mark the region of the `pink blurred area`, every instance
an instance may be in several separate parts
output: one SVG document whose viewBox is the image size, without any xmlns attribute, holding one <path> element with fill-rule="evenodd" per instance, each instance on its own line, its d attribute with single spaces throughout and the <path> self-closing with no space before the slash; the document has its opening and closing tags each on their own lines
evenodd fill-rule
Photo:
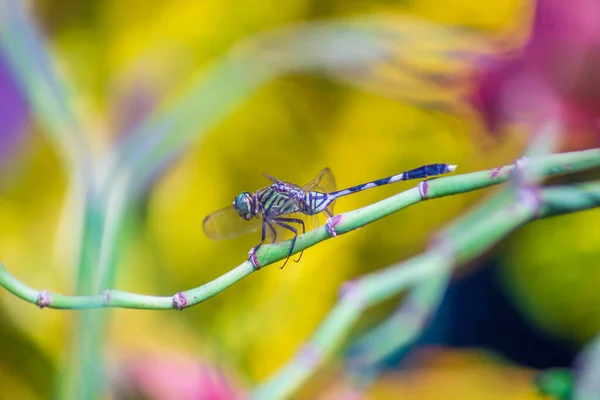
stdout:
<svg viewBox="0 0 600 400">
<path fill-rule="evenodd" d="M 144 398 L 158 400 L 178 399 L 183 400 L 230 400 L 243 398 L 243 393 L 240 387 L 224 371 L 213 365 L 181 354 L 175 355 L 152 355 L 145 354 L 135 357 L 130 357 L 118 366 L 118 375 L 113 377 L 116 395 L 118 399 L 126 399 L 140 395 Z"/>
<path fill-rule="evenodd" d="M 12 160 L 15 153 L 26 138 L 29 125 L 29 108 L 27 102 L 18 86 L 10 69 L 0 50 L 0 167 L 7 164 Z"/>
<path fill-rule="evenodd" d="M 571 148 L 587 144 L 597 145 L 600 138 L 600 68 L 600 2 L 593 0 L 575 0 L 571 2 L 556 0 L 541 0 L 537 3 L 531 35 L 524 48 L 509 57 L 497 60 L 482 71 L 480 83 L 473 97 L 473 102 L 482 114 L 490 130 L 498 131 L 503 123 L 523 120 L 535 125 L 552 118 L 560 118 L 570 135 Z M 580 137 L 572 137 L 576 133 Z"/>
</svg>

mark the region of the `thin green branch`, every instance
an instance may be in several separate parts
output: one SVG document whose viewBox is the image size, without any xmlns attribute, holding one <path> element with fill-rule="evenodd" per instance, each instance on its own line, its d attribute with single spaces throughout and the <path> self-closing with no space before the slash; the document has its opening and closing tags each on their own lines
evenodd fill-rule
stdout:
<svg viewBox="0 0 600 400">
<path fill-rule="evenodd" d="M 347 352 L 347 364 L 354 384 L 364 388 L 376 377 L 381 364 L 386 358 L 411 344 L 414 339 L 418 337 L 428 320 L 433 315 L 445 293 L 451 274 L 451 269 L 444 269 L 430 278 L 416 283 L 410 290 L 399 309 L 384 321 L 356 341 Z M 436 235 L 432 241 L 434 245 L 446 245 L 447 239 L 453 237 L 469 229 L 474 224 L 514 201 L 514 192 L 504 189 L 497 192 L 451 224 L 447 229 Z"/>
<path fill-rule="evenodd" d="M 391 297 L 414 284 L 430 279 L 434 276 L 447 273 L 452 266 L 463 263 L 483 253 L 526 222 L 540 218 L 582 210 L 600 206 L 600 183 L 543 189 L 525 188 L 517 191 L 515 201 L 497 210 L 483 219 L 476 220 L 469 228 L 452 236 L 439 238 L 431 249 L 424 253 L 411 259 L 353 281 L 343 293 L 340 300 L 298 355 L 266 382 L 255 390 L 252 397 L 262 399 L 277 399 L 287 397 L 305 382 L 315 371 L 319 364 L 323 363 L 340 345 L 354 323 L 365 309 Z M 340 309 L 353 318 L 339 319 Z M 575 196 L 585 200 L 574 200 Z M 572 199 L 565 203 L 565 198 Z"/>
<path fill-rule="evenodd" d="M 435 311 L 444 294 L 451 275 L 451 269 L 443 269 L 437 274 L 430 278 L 417 283 L 410 290 L 399 309 L 381 324 L 357 340 L 348 351 L 347 364 L 356 382 L 362 387 L 366 386 L 377 374 L 378 364 L 393 353 L 410 344 L 420 333 L 429 318 Z M 474 224 L 514 201 L 514 194 L 509 190 L 500 190 L 451 224 L 447 229 L 436 235 L 432 241 L 434 245 L 445 245 L 448 238 L 454 237 L 471 228 Z"/>
<path fill-rule="evenodd" d="M 447 285 L 451 276 L 451 269 L 446 269 L 427 279 L 416 283 L 403 301 L 402 306 L 382 323 L 369 332 L 357 341 L 348 352 L 349 356 L 347 362 L 348 366 L 352 372 L 359 376 L 372 376 L 372 370 L 377 368 L 384 359 L 416 339 L 425 325 L 437 308 L 446 291 Z"/>
<path fill-rule="evenodd" d="M 110 290 L 101 295 L 91 296 L 66 296 L 44 291 L 39 291 L 26 286 L 10 274 L 4 267 L 0 266 L 0 285 L 23 300 L 44 307 L 66 309 L 80 309 L 113 307 L 157 310 L 185 308 L 199 303 L 219 293 L 256 270 L 250 261 L 246 261 L 240 265 L 212 281 L 199 287 L 178 293 L 170 297 L 157 297 Z M 368 206 L 336 216 L 332 219 L 336 233 L 340 235 L 356 229 L 423 200 L 421 196 L 425 193 L 427 200 L 476 190 L 505 182 L 511 176 L 514 166 L 508 165 L 484 171 L 460 175 L 449 176 L 425 181 L 420 188 L 413 188 Z M 557 154 L 530 161 L 530 165 L 545 176 L 555 176 L 587 170 L 600 166 L 600 149 Z M 542 208 L 543 213 L 562 213 L 592 207 L 596 204 L 595 190 L 585 195 L 581 186 L 571 192 L 565 189 L 548 189 L 542 192 L 546 197 L 551 194 L 559 199 L 550 209 Z M 287 241 L 281 243 L 263 246 L 257 253 L 257 260 L 261 267 L 272 264 L 287 257 L 291 243 Z M 396 269 L 383 272 L 390 274 L 390 280 L 381 285 L 380 278 L 375 278 L 375 284 L 369 284 L 369 278 L 364 279 L 365 290 L 373 292 L 371 300 L 376 302 L 388 297 L 389 293 L 396 293 L 398 289 L 394 283 Z M 331 237 L 327 227 L 323 226 L 298 237 L 294 252 L 297 253 Z M 470 229 L 469 235 L 465 235 L 464 240 L 474 245 L 465 247 L 464 253 L 457 254 L 461 261 L 472 257 L 471 251 L 478 251 L 480 246 L 487 246 L 486 237 L 475 229 Z M 514 229 L 513 220 L 497 222 L 496 229 L 503 228 L 508 231 Z M 434 265 L 438 265 L 441 260 L 435 260 Z M 458 242 L 456 248 L 462 248 Z M 399 274 L 404 277 L 406 272 Z M 475 250 L 470 248 L 476 246 Z"/>
</svg>

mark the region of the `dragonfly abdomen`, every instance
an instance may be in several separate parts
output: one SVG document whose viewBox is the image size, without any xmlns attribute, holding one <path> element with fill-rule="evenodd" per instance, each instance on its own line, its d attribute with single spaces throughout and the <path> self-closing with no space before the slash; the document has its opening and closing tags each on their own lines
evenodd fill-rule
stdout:
<svg viewBox="0 0 600 400">
<path fill-rule="evenodd" d="M 310 191 L 306 194 L 303 202 L 305 207 L 305 209 L 300 210 L 304 213 L 308 215 L 315 215 L 320 213 L 324 211 L 331 203 L 334 199 L 329 196 L 329 194 L 314 191 Z"/>
<path fill-rule="evenodd" d="M 445 164 L 430 164 L 392 176 L 356 186 L 334 192 L 329 193 L 329 197 L 333 199 L 353 193 L 372 188 L 400 181 L 416 179 L 420 179 L 443 174 L 454 171 L 456 167 L 455 165 Z"/>
<path fill-rule="evenodd" d="M 400 180 L 405 180 L 420 179 L 438 175 L 446 174 L 447 173 L 452 172 L 456 169 L 456 165 L 444 164 L 430 164 L 411 170 L 407 171 L 402 174 L 399 174 L 404 177 Z"/>
</svg>

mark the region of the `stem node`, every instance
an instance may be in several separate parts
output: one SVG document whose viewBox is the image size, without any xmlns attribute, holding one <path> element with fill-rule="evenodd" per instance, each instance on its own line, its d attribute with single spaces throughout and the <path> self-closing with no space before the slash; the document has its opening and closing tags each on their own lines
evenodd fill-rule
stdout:
<svg viewBox="0 0 600 400">
<path fill-rule="evenodd" d="M 50 295 L 48 291 L 44 290 L 39 293 L 37 301 L 37 306 L 41 309 L 50 305 Z"/>
<path fill-rule="evenodd" d="M 181 311 L 185 308 L 188 302 L 187 298 L 186 297 L 182 292 L 178 292 L 177 294 L 173 296 L 173 306 L 176 310 Z"/>
</svg>

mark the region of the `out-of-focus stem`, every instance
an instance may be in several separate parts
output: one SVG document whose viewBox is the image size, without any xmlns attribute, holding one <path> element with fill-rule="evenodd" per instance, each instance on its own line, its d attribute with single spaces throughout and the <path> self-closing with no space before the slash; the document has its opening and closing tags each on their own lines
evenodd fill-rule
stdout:
<svg viewBox="0 0 600 400">
<path fill-rule="evenodd" d="M 63 79 L 57 72 L 40 32 L 26 9 L 25 2 L 14 0 L 1 0 L 0 5 L 0 52 L 2 52 L 30 103 L 35 114 L 44 126 L 43 132 L 55 146 L 70 172 L 77 170 L 79 174 L 91 175 L 91 154 L 88 140 L 71 102 L 67 87 Z"/>
<path fill-rule="evenodd" d="M 597 400 L 600 396 L 600 334 L 586 346 L 577 361 L 577 371 L 573 399 L 580 400 Z"/>
<path fill-rule="evenodd" d="M 600 183 L 543 189 L 527 189 L 517 190 L 514 201 L 496 210 L 483 218 L 476 220 L 468 227 L 461 231 L 454 231 L 454 236 L 444 238 L 428 251 L 411 259 L 351 282 L 338 303 L 328 315 L 311 339 L 299 354 L 254 391 L 253 397 L 259 399 L 280 399 L 288 396 L 306 381 L 324 361 L 328 359 L 339 346 L 354 323 L 365 309 L 387 299 L 412 285 L 422 282 L 440 274 L 446 274 L 453 265 L 463 263 L 480 255 L 527 221 L 586 209 L 600 205 Z M 343 319 L 339 318 L 339 310 L 344 310 L 344 314 L 352 317 Z M 305 357 L 306 352 L 310 354 L 310 358 Z"/>
</svg>

